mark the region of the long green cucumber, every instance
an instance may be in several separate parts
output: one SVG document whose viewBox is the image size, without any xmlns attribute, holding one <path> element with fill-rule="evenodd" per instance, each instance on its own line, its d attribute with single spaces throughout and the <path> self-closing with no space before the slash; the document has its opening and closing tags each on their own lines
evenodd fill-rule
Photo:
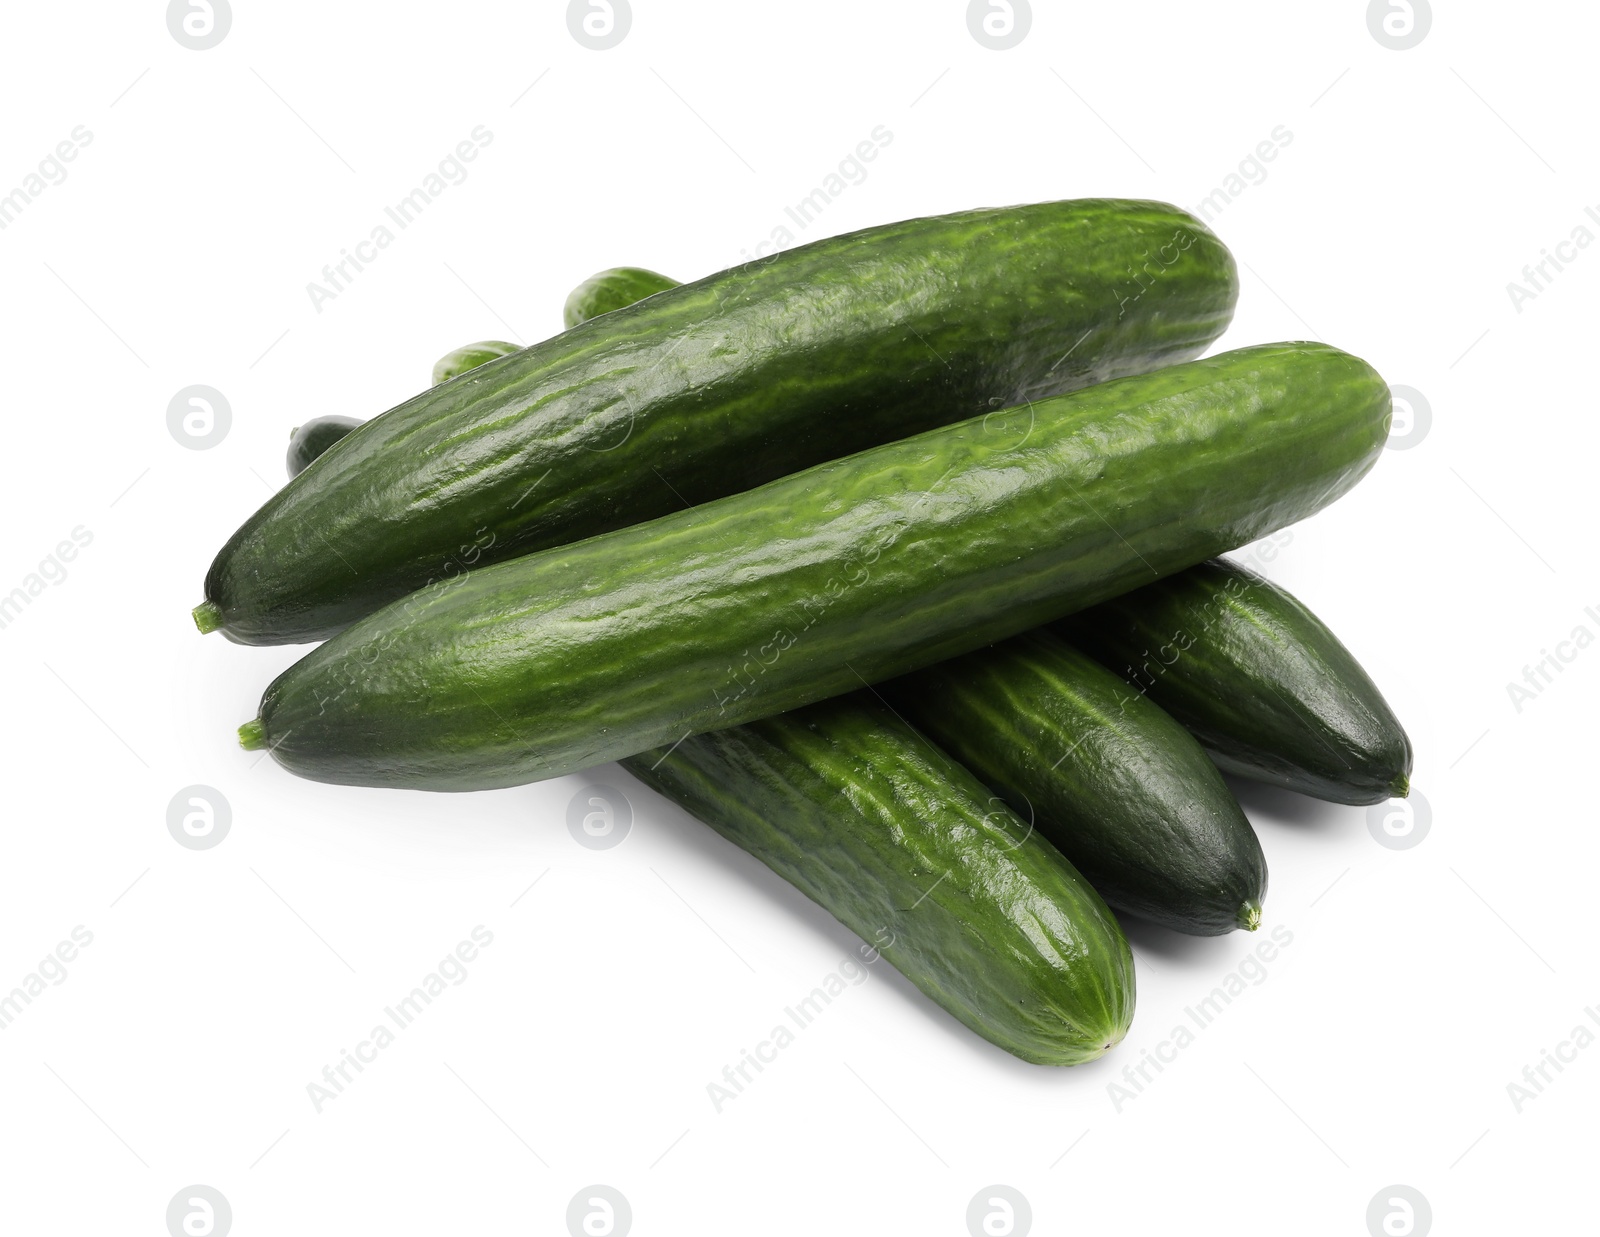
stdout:
<svg viewBox="0 0 1600 1237">
<path fill-rule="evenodd" d="M 320 640 L 391 601 L 461 571 L 464 546 L 488 563 L 575 541 L 764 483 L 802 467 L 961 418 L 1195 356 L 1226 327 L 1238 291 L 1234 261 L 1220 242 L 1192 216 L 1157 203 L 1093 200 L 1024 206 L 909 221 L 816 242 L 656 294 L 430 389 L 354 430 L 248 519 L 213 561 L 195 623 L 249 644 Z"/>
<path fill-rule="evenodd" d="M 1223 770 L 1339 803 L 1369 804 L 1408 794 L 1413 751 L 1405 731 L 1371 678 L 1328 628 L 1289 592 L 1239 565 L 1219 559 L 1129 593 L 1066 620 L 1058 630 L 1129 682 L 1124 696 L 1148 696 L 1196 735 Z"/>
<path fill-rule="evenodd" d="M 1068 1065 L 1096 1058 L 1124 1037 L 1134 1008 L 1134 972 L 1128 944 L 1104 902 L 1063 856 L 990 794 L 967 772 L 879 703 L 859 695 L 824 702 L 778 717 L 687 739 L 673 747 L 625 759 L 623 767 L 763 862 L 869 942 L 924 993 L 985 1039 L 1032 1063 Z"/>
<path fill-rule="evenodd" d="M 479 789 L 539 780 L 799 706 L 974 649 L 1130 590 L 1310 515 L 1348 490 L 1374 463 L 1389 429 L 1389 388 L 1363 361 L 1323 344 L 1282 344 L 1239 350 L 933 430 L 660 519 L 464 574 L 391 605 L 313 651 L 273 682 L 240 738 L 301 775 L 329 782 L 449 790 Z M 338 444 L 313 471 L 322 472 L 344 449 Z"/>
<path fill-rule="evenodd" d="M 1097 891 L 1113 906 L 1181 931 L 1205 935 L 1258 926 L 1266 883 L 1265 861 L 1254 832 L 1212 764 L 1187 731 L 1092 660 L 1041 631 L 883 685 L 901 709 L 1028 816 L 1091 880 Z M 696 761 L 711 740 L 691 739 L 677 749 L 622 763 L 714 826 L 737 804 L 743 816 L 770 822 L 784 816 L 786 801 L 744 776 L 743 767 Z M 740 738 L 740 727 L 717 732 L 715 751 L 732 744 L 780 746 L 796 712 L 771 722 L 763 737 Z M 877 768 L 888 777 L 894 764 L 866 728 L 856 727 L 862 748 L 879 755 Z M 785 752 L 794 779 L 817 748 L 791 743 Z M 816 800 L 816 812 L 854 813 L 851 792 L 831 802 Z M 828 785 L 830 751 L 824 747 L 813 782 Z M 683 777 L 692 777 L 693 799 L 671 790 Z M 746 834 L 723 832 L 742 845 Z"/>
<path fill-rule="evenodd" d="M 587 279 L 570 293 L 564 305 L 563 318 L 565 327 L 571 328 L 599 315 L 623 308 L 658 292 L 679 286 L 679 282 L 644 268 L 618 267 L 603 271 Z"/>
<path fill-rule="evenodd" d="M 1232 773 L 1340 803 L 1367 804 L 1408 793 L 1412 754 L 1409 737 L 1370 678 L 1324 623 L 1287 591 L 1224 559 L 1199 565 L 1074 616 L 1062 627 L 1142 691 L 1150 691 L 1201 738 L 1217 763 Z M 625 278 L 608 279 L 633 267 L 593 276 L 568 297 L 568 311 L 577 303 L 596 313 L 619 307 L 592 288 L 623 295 L 632 286 Z M 1216 828 L 1234 800 L 1217 803 Z M 650 292 L 674 284 L 664 276 L 656 276 Z M 1184 653 L 1182 667 L 1169 668 Z M 1113 905 L 1128 909 L 1108 892 Z"/>
<path fill-rule="evenodd" d="M 1111 906 L 1183 932 L 1208 936 L 1259 926 L 1267 879 L 1265 859 L 1254 831 L 1205 751 L 1183 727 L 1145 698 L 1130 694 L 1122 680 L 1055 636 L 1036 631 L 884 684 L 881 690 L 902 716 L 975 774 L 1060 849 Z"/>
</svg>

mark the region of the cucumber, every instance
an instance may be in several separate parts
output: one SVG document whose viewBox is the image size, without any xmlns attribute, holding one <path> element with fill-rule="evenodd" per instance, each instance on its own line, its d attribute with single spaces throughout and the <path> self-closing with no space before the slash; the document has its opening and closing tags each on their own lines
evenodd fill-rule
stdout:
<svg viewBox="0 0 1600 1237">
<path fill-rule="evenodd" d="M 1349 489 L 1376 461 L 1391 419 L 1388 386 L 1365 362 L 1323 344 L 1257 346 L 1108 383 L 893 442 L 672 516 L 457 576 L 390 606 L 319 647 L 278 677 L 239 736 L 300 775 L 327 782 L 447 790 L 484 789 L 538 780 L 807 704 L 980 647 L 1130 590 L 1311 514 Z"/>
<path fill-rule="evenodd" d="M 586 280 L 570 293 L 565 303 L 563 314 L 565 328 L 571 328 L 599 315 L 623 308 L 658 292 L 679 286 L 679 282 L 649 270 L 635 267 L 617 267 L 599 273 Z"/>
<path fill-rule="evenodd" d="M 1212 935 L 1259 926 L 1268 873 L 1258 839 L 1220 774 L 1199 744 L 1183 727 L 1090 658 L 1052 635 L 1036 631 L 885 684 L 880 689 L 898 712 L 1001 796 L 1058 847 L 1112 907 L 1189 934 Z"/>
<path fill-rule="evenodd" d="M 292 430 L 286 458 L 286 470 L 292 479 L 335 443 L 344 437 L 361 423 L 357 419 L 338 415 L 327 415 L 310 420 Z"/>
<path fill-rule="evenodd" d="M 1091 200 L 978 211 L 889 225 L 806 245 L 648 297 L 430 389 L 350 432 L 319 463 L 278 492 L 236 532 L 211 565 L 196 623 L 247 644 L 323 639 L 386 603 L 461 571 L 465 546 L 486 563 L 576 541 L 764 483 L 811 464 L 964 417 L 1197 355 L 1226 327 L 1238 291 L 1234 260 L 1205 226 L 1177 209 L 1155 203 Z"/>
<path fill-rule="evenodd" d="M 1149 692 L 1199 736 L 1216 763 L 1234 775 L 1275 784 L 1333 802 L 1362 805 L 1408 795 L 1412 758 L 1410 739 L 1369 676 L 1321 621 L 1288 592 L 1226 559 L 1200 565 L 1073 617 L 1061 630 L 1098 654 L 1107 666 Z M 1193 649 L 1176 672 L 1168 670 L 1167 657 Z M 1215 827 L 1221 828 L 1226 805 L 1218 802 Z M 1173 633 L 1181 633 L 1183 651 L 1173 647 Z M 1112 906 L 1131 908 L 1106 891 Z M 1082 857 L 1064 846 L 1077 862 L 1089 869 Z"/>
<path fill-rule="evenodd" d="M 1194 733 L 1223 770 L 1338 803 L 1371 804 L 1408 794 L 1413 749 L 1404 729 L 1370 677 L 1333 633 L 1291 594 L 1253 572 L 1225 560 L 1216 560 L 1121 596 L 1063 622 L 1057 630 L 1129 682 L 1128 696 L 1145 695 Z"/>
<path fill-rule="evenodd" d="M 1082 870 L 1110 905 L 1185 933 L 1207 935 L 1259 927 L 1267 871 L 1258 839 L 1210 760 L 1187 731 L 1097 663 L 1040 629 L 1002 645 L 883 685 L 900 710 L 1009 800 Z M 759 814 L 778 811 L 763 790 L 705 768 L 696 773 L 703 801 L 714 787 Z M 652 753 L 648 767 L 665 764 L 669 778 L 682 747 L 663 756 Z M 669 792 L 676 802 L 705 819 L 694 803 Z M 803 765 L 804 751 L 794 748 L 790 759 Z M 1213 565 L 1204 564 L 1189 571 L 1207 573 Z"/>
<path fill-rule="evenodd" d="M 857 694 L 624 759 L 622 767 L 773 869 L 867 941 L 929 997 L 985 1039 L 1032 1063 L 1067 1065 L 1094 1059 L 1123 1038 L 1134 1011 L 1134 971 L 1128 944 L 1102 899 L 1059 852 L 985 791 L 971 775 L 879 703 Z"/>
<path fill-rule="evenodd" d="M 460 347 L 438 360 L 433 367 L 431 376 L 433 385 L 440 384 L 498 358 L 520 351 L 520 345 L 506 341 L 486 340 Z"/>
</svg>

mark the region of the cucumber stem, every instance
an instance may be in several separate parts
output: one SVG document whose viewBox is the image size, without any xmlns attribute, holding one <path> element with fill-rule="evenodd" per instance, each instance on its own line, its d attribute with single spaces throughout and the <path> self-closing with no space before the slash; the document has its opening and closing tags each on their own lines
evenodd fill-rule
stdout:
<svg viewBox="0 0 1600 1237">
<path fill-rule="evenodd" d="M 1408 796 L 1410 787 L 1409 776 L 1405 773 L 1399 773 L 1390 784 L 1391 797 L 1404 799 Z"/>
<path fill-rule="evenodd" d="M 248 751 L 260 750 L 266 746 L 266 737 L 265 726 L 261 718 L 256 718 L 238 727 L 238 737 L 241 748 Z"/>
<path fill-rule="evenodd" d="M 216 630 L 222 626 L 222 614 L 220 608 L 213 602 L 207 600 L 194 607 L 191 613 L 196 626 L 201 634 L 207 634 Z"/>
<path fill-rule="evenodd" d="M 1253 932 L 1258 930 L 1261 924 L 1262 910 L 1260 903 L 1254 900 L 1247 900 L 1241 907 L 1238 914 L 1238 925 L 1246 930 Z"/>
</svg>

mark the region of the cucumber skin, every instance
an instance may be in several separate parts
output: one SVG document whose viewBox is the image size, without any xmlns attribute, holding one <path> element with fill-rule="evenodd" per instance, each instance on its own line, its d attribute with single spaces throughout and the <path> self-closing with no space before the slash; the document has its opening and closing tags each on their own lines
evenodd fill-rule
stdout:
<svg viewBox="0 0 1600 1237">
<path fill-rule="evenodd" d="M 749 492 L 573 545 L 467 573 L 394 604 L 308 654 L 269 685 L 249 736 L 293 772 L 323 782 L 445 790 L 483 789 L 536 781 L 796 707 L 955 656 L 1112 597 L 1303 518 L 1344 493 L 1374 464 L 1388 431 L 1389 390 L 1359 359 L 1321 344 L 1283 344 L 1240 350 L 950 426 L 814 468 Z"/>
<path fill-rule="evenodd" d="M 1200 644 L 1199 661 L 1186 663 L 1194 678 L 1166 685 L 1174 706 L 1204 737 L 1213 762 L 1232 774 L 1281 786 L 1334 802 L 1363 805 L 1408 793 L 1413 751 L 1408 736 L 1370 678 L 1323 622 L 1286 591 L 1225 560 L 1215 560 L 1076 615 L 1063 630 L 1081 634 L 1101 652 L 1107 667 L 1140 682 L 1149 674 L 1134 672 L 1179 631 Z M 1206 640 L 1221 598 L 1242 588 L 1255 591 L 1255 628 L 1272 628 L 1277 638 L 1258 653 L 1258 631 L 1225 621 L 1215 642 Z M 1252 829 L 1249 846 L 1241 839 L 1234 882 L 1248 887 L 1248 850 L 1260 851 Z M 1105 877 L 1095 872 L 1095 883 L 1119 909 L 1138 910 L 1106 889 Z M 1199 931 L 1202 918 L 1190 915 L 1186 926 L 1172 919 L 1159 920 L 1182 931 Z M 1226 804 L 1217 802 L 1214 829 L 1236 805 L 1230 794 Z M 995 775 L 1021 786 L 1020 770 L 995 768 Z M 1055 813 L 1058 819 L 1078 816 L 1068 805 L 1082 801 L 1070 797 Z M 1094 863 L 1061 837 L 1062 847 L 1087 866 Z M 946 747 L 958 751 L 961 740 L 947 736 Z M 1116 708 L 1123 713 L 1128 693 L 1120 693 Z M 580 299 L 581 286 L 568 300 L 569 308 Z M 1086 690 L 1092 681 L 1086 676 L 1075 684 Z M 1170 910 L 1180 904 L 1169 899 L 1161 904 Z"/>
<path fill-rule="evenodd" d="M 338 415 L 329 415 L 313 419 L 297 427 L 292 431 L 286 457 L 286 469 L 290 478 L 297 476 L 333 445 L 347 435 L 361 423 L 356 419 Z"/>
<path fill-rule="evenodd" d="M 462 346 L 443 356 L 434 364 L 431 374 L 432 385 L 438 385 L 491 361 L 521 350 L 519 345 L 507 341 L 488 340 Z"/>
<path fill-rule="evenodd" d="M 679 281 L 643 268 L 618 266 L 596 274 L 577 286 L 568 296 L 563 309 L 564 326 L 569 329 L 595 317 L 626 307 L 658 292 L 679 286 Z"/>
<path fill-rule="evenodd" d="M 1267 882 L 1266 863 L 1254 831 L 1207 754 L 1183 727 L 1092 659 L 1052 635 L 1036 631 L 885 684 L 880 689 L 898 712 L 1001 796 L 1064 854 L 1112 907 L 1188 934 L 1215 935 L 1258 925 Z"/>
<path fill-rule="evenodd" d="M 1257 574 L 1225 560 L 1217 560 L 1127 594 L 1063 622 L 1056 629 L 1186 726 L 1227 772 L 1338 803 L 1359 806 L 1407 794 L 1414 753 L 1406 732 L 1370 677 L 1325 624 L 1291 594 Z"/>
<path fill-rule="evenodd" d="M 1238 291 L 1234 259 L 1201 222 L 1162 203 L 1092 200 L 979 211 L 900 223 L 817 242 L 662 292 L 434 387 L 359 427 L 252 515 L 221 550 L 206 577 L 205 598 L 231 640 L 265 644 L 321 640 L 389 602 L 460 572 L 463 545 L 489 563 L 572 542 L 758 485 L 811 464 L 1003 406 L 1198 355 L 1227 326 Z"/>
<path fill-rule="evenodd" d="M 900 712 L 1034 823 L 1085 876 L 1112 907 L 1187 934 L 1215 935 L 1258 926 L 1268 873 L 1258 838 L 1209 757 L 1190 733 L 1142 696 L 1129 696 L 1123 680 L 1068 644 L 1038 629 L 1006 643 L 884 684 L 882 692 Z M 604 300 L 598 288 L 625 296 L 631 289 L 623 274 L 635 268 L 615 268 L 576 288 L 567 303 L 567 326 L 621 305 Z M 697 801 L 704 811 L 718 811 L 717 794 L 740 796 L 744 803 L 766 804 L 765 787 L 741 785 L 737 773 L 719 782 L 716 770 L 701 771 Z M 659 274 L 645 295 L 676 283 Z M 669 792 L 680 805 L 705 819 L 696 806 Z M 678 756 L 653 756 L 670 767 Z M 1083 736 L 1086 746 L 1066 751 Z"/>
<path fill-rule="evenodd" d="M 857 694 L 712 734 L 622 760 L 623 768 L 753 855 L 865 939 L 930 998 L 984 1038 L 1030 1063 L 1066 1065 L 1094 1059 L 1123 1038 L 1133 1014 L 1135 981 L 1129 944 L 1104 902 L 1067 860 L 995 799 L 966 771 L 880 704 Z"/>
</svg>

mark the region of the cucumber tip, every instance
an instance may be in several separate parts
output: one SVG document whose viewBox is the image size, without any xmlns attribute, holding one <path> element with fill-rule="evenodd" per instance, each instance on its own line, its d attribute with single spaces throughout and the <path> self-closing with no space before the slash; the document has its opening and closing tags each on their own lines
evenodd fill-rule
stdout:
<svg viewBox="0 0 1600 1237">
<path fill-rule="evenodd" d="M 1410 785 L 1408 773 L 1399 773 L 1390 784 L 1391 797 L 1403 799 L 1409 796 Z"/>
<path fill-rule="evenodd" d="M 1254 932 L 1260 928 L 1262 915 L 1262 909 L 1260 903 L 1255 900 L 1247 900 L 1240 908 L 1237 919 L 1239 926 L 1247 931 Z"/>
<path fill-rule="evenodd" d="M 222 627 L 222 614 L 219 607 L 210 600 L 206 600 L 192 609 L 191 613 L 194 623 L 201 634 L 208 634 Z"/>
<path fill-rule="evenodd" d="M 238 727 L 238 737 L 241 748 L 248 751 L 260 750 L 266 746 L 266 737 L 265 726 L 262 720 L 258 717 Z"/>
</svg>

